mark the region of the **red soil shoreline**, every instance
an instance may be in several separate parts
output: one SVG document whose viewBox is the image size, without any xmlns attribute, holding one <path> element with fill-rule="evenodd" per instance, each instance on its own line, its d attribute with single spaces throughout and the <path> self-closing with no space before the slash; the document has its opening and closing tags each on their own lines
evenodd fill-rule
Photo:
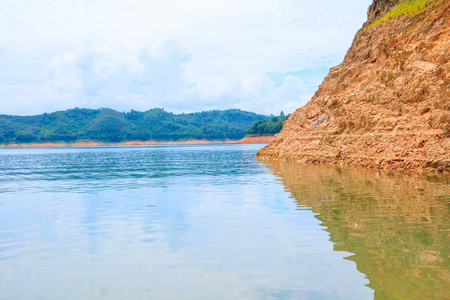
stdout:
<svg viewBox="0 0 450 300">
<path fill-rule="evenodd" d="M 129 141 L 118 143 L 108 143 L 89 141 L 83 141 L 72 143 L 28 143 L 0 144 L 0 148 L 21 148 L 44 147 L 84 147 L 107 146 L 134 146 L 157 145 L 192 145 L 215 144 L 231 144 L 235 143 L 244 144 L 265 144 L 270 142 L 273 137 L 267 136 L 259 136 L 255 137 L 247 137 L 237 141 L 233 140 L 196 140 L 159 142 L 153 141 Z"/>
<path fill-rule="evenodd" d="M 250 137 L 244 137 L 244 138 L 240 140 L 235 142 L 235 143 L 242 144 L 267 144 L 271 142 L 274 138 L 274 136 L 252 136 Z"/>
</svg>

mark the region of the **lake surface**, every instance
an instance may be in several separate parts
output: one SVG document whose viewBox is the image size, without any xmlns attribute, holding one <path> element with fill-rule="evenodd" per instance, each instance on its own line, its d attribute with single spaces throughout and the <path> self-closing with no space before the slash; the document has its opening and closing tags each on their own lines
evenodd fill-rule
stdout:
<svg viewBox="0 0 450 300">
<path fill-rule="evenodd" d="M 263 145 L 196 145 L 177 146 L 54 148 L 0 149 L 0 299 L 386 299 L 449 299 L 450 291 L 449 233 L 450 229 L 450 179 L 446 177 L 396 173 L 285 162 L 259 162 L 255 159 L 256 151 Z"/>
</svg>

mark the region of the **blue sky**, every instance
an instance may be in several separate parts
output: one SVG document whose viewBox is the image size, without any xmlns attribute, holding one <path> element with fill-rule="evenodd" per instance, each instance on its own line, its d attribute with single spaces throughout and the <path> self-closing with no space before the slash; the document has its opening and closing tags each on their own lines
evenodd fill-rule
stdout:
<svg viewBox="0 0 450 300">
<path fill-rule="evenodd" d="M 142 111 L 158 106 L 177 113 L 217 109 L 238 108 L 265 114 L 290 113 L 307 102 L 331 67 L 341 62 L 356 32 L 366 19 L 366 11 L 372 0 L 254 0 L 193 0 L 189 1 L 99 0 L 1 0 L 0 5 L 0 114 L 35 114 L 77 107 L 97 108 L 107 107 L 122 111 L 133 109 Z"/>
</svg>

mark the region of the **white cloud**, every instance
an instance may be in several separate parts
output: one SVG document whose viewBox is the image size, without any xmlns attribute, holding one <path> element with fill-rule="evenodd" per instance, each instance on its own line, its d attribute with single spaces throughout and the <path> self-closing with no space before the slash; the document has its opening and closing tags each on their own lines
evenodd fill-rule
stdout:
<svg viewBox="0 0 450 300">
<path fill-rule="evenodd" d="M 184 85 L 182 64 L 189 59 L 189 53 L 174 41 L 169 41 L 158 45 L 153 49 L 120 48 L 113 51 L 90 46 L 78 54 L 66 54 L 51 58 L 48 65 L 44 68 L 45 74 L 45 86 L 42 90 L 42 95 L 36 94 L 36 98 L 43 97 L 56 100 L 63 100 L 73 106 L 88 107 L 112 107 L 123 110 L 138 109 L 147 109 L 156 104 L 163 106 L 165 98 L 174 95 L 180 95 Z"/>
<path fill-rule="evenodd" d="M 73 54 L 66 54 L 61 57 L 55 57 L 51 58 L 49 64 L 44 67 L 44 75 L 46 79 L 46 86 L 48 93 L 54 92 L 61 95 L 71 95 L 75 92 L 80 88 L 81 84 L 79 77 L 80 73 L 78 69 L 75 64 L 75 59 Z"/>
<path fill-rule="evenodd" d="M 307 101 L 310 95 L 305 85 L 295 76 L 287 76 L 282 86 L 277 88 L 266 73 L 256 73 L 242 72 L 238 74 L 219 73 L 209 77 L 200 79 L 196 85 L 189 85 L 184 73 L 183 64 L 189 62 L 190 54 L 177 43 L 170 41 L 151 49 L 122 49 L 112 52 L 93 47 L 88 48 L 78 55 L 68 54 L 51 58 L 48 65 L 44 68 L 45 86 L 33 96 L 37 99 L 44 98 L 49 100 L 46 105 L 56 102 L 63 103 L 72 107 L 113 107 L 120 110 L 138 109 L 143 110 L 153 107 L 162 107 L 174 112 L 193 111 L 199 109 L 215 109 L 235 107 L 267 114 L 278 112 L 282 110 L 290 112 Z M 43 106 L 44 111 L 51 107 Z"/>
<path fill-rule="evenodd" d="M 48 0 L 3 0 L 0 4 L 0 113 L 29 114 L 75 107 L 109 107 L 120 110 L 138 109 L 145 110 L 154 107 L 162 107 L 174 111 L 197 111 L 212 108 L 224 109 L 234 107 L 265 113 L 293 112 L 297 106 L 305 104 L 314 91 L 306 88 L 299 78 L 287 74 L 308 69 L 322 69 L 340 63 L 355 33 L 362 23 L 370 0 L 319 0 L 314 2 L 303 0 L 282 0 L 278 1 L 260 0 L 173 1 L 116 0 L 106 1 L 62 0 L 57 2 Z M 267 74 L 285 77 L 282 85 L 277 88 Z"/>
</svg>

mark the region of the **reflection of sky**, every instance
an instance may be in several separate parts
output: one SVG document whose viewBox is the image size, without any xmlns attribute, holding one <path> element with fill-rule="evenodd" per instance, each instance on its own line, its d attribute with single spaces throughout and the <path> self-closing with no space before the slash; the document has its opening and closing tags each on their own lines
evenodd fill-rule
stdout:
<svg viewBox="0 0 450 300">
<path fill-rule="evenodd" d="M 115 160 L 118 164 L 107 167 L 116 175 L 105 172 L 93 177 L 78 179 L 82 184 L 66 174 L 60 174 L 59 180 L 32 179 L 10 174 L 10 181 L 15 181 L 17 185 L 29 183 L 28 187 L 14 192 L 0 193 L 0 220 L 0 294 L 17 299 L 43 298 L 48 299 L 138 299 L 147 298 L 170 299 L 182 297 L 192 299 L 371 299 L 374 293 L 365 285 L 369 282 L 356 269 L 356 263 L 342 259 L 350 253 L 333 251 L 333 244 L 311 211 L 298 211 L 281 184 L 253 158 L 258 146 L 227 145 L 169 148 L 147 147 L 140 148 L 83 150 L 77 153 L 63 148 L 48 155 L 37 154 L 35 165 L 48 156 L 71 154 L 85 154 L 88 163 L 91 154 L 101 161 Z M 159 163 L 168 175 L 156 178 L 143 176 L 135 178 L 129 174 L 133 166 L 152 171 Z M 62 162 L 70 169 L 70 160 L 60 158 L 55 165 L 45 165 L 49 169 L 60 170 Z M 0 183 L 0 191 L 5 185 L 11 187 L 14 182 Z M 106 165 L 97 164 L 96 168 L 101 169 Z"/>
</svg>

